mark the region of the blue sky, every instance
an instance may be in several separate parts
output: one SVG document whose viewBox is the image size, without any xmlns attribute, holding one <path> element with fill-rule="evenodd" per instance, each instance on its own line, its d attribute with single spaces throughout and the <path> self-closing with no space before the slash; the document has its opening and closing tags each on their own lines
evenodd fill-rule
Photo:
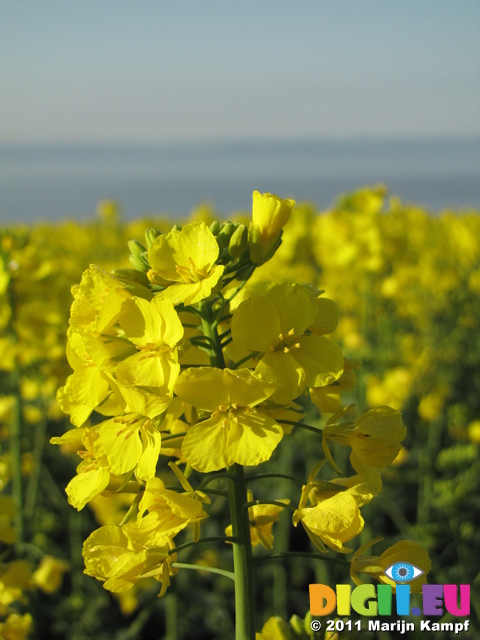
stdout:
<svg viewBox="0 0 480 640">
<path fill-rule="evenodd" d="M 0 139 L 8 143 L 74 142 L 121 143 L 150 143 L 241 138 L 471 136 L 480 134 L 480 3 L 476 0 L 251 0 L 232 2 L 224 0 L 76 0 L 0 0 Z"/>
</svg>

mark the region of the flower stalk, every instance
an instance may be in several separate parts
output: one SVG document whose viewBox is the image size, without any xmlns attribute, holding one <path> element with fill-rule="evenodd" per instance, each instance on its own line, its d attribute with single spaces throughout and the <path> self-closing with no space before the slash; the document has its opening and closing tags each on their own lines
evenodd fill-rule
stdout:
<svg viewBox="0 0 480 640">
<path fill-rule="evenodd" d="M 233 551 L 235 582 L 235 596 L 236 630 L 235 640 L 255 640 L 255 594 L 254 571 L 248 511 L 244 506 L 247 502 L 247 490 L 243 466 L 237 464 L 234 466 L 235 478 L 230 482 L 229 501 L 233 535 L 239 540 L 233 543 Z"/>
</svg>

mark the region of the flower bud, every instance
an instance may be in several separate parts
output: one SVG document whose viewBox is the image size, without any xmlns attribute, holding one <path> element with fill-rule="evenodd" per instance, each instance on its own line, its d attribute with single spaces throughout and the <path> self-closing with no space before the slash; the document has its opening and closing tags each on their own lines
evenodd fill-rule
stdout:
<svg viewBox="0 0 480 640">
<path fill-rule="evenodd" d="M 120 281 L 124 284 L 129 285 L 136 285 L 140 284 L 141 285 L 148 286 L 149 282 L 147 277 L 145 273 L 136 269 L 128 269 L 130 268 L 122 269 L 118 268 L 111 271 L 112 276 Z"/>
<path fill-rule="evenodd" d="M 131 254 L 129 258 L 130 263 L 137 269 L 140 271 L 147 272 L 150 267 L 148 260 L 148 253 L 145 247 L 140 243 L 136 240 L 132 240 L 128 241 L 128 246 L 130 250 Z"/>
<path fill-rule="evenodd" d="M 213 235 L 217 236 L 221 229 L 220 221 L 216 220 L 213 222 L 212 222 L 209 228 Z"/>
<path fill-rule="evenodd" d="M 268 193 L 262 194 L 257 191 L 253 191 L 252 222 L 250 226 L 249 238 L 250 256 L 253 263 L 260 264 L 266 262 L 273 254 L 280 244 L 282 230 L 289 218 L 295 201 L 290 199 L 282 199 L 275 195 Z"/>
<path fill-rule="evenodd" d="M 148 250 L 150 248 L 158 236 L 162 235 L 162 232 L 158 230 L 153 228 L 150 228 L 145 231 L 145 238 Z"/>
<path fill-rule="evenodd" d="M 248 246 L 248 227 L 244 224 L 239 224 L 233 233 L 230 239 L 228 251 L 229 251 L 229 255 L 233 258 L 240 258 L 245 252 Z"/>
<path fill-rule="evenodd" d="M 230 239 L 235 230 L 235 226 L 232 222 L 228 221 L 223 224 L 221 229 L 216 238 L 221 253 L 229 247 Z"/>
<path fill-rule="evenodd" d="M 146 248 L 140 243 L 137 240 L 133 239 L 128 241 L 128 246 L 132 255 L 138 258 L 140 258 L 142 254 L 146 251 Z"/>
</svg>

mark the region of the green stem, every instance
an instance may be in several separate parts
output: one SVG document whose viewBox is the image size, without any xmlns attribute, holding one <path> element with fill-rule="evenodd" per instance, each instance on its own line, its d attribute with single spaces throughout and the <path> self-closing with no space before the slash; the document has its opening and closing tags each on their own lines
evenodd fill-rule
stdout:
<svg viewBox="0 0 480 640">
<path fill-rule="evenodd" d="M 231 369 L 236 369 L 242 364 L 246 362 L 251 359 L 255 358 L 256 356 L 260 355 L 261 352 L 255 351 L 238 361 L 231 366 Z"/>
<path fill-rule="evenodd" d="M 164 436 L 162 434 L 162 444 L 167 441 L 174 439 L 180 438 L 185 436 L 187 432 L 181 432 L 177 434 L 171 434 Z"/>
<path fill-rule="evenodd" d="M 296 513 L 296 508 L 288 504 L 279 501 L 271 500 L 262 500 L 258 499 L 260 500 L 255 500 L 248 502 L 244 505 L 244 508 L 248 509 L 249 507 L 259 505 L 271 505 L 280 507 L 284 509 L 290 510 L 292 513 Z"/>
<path fill-rule="evenodd" d="M 248 511 L 244 506 L 247 502 L 247 491 L 243 466 L 236 464 L 233 468 L 235 472 L 235 482 L 230 483 L 229 500 L 233 535 L 238 538 L 238 542 L 233 543 L 233 551 L 235 582 L 235 605 L 236 627 L 235 640 L 255 640 L 255 594 L 254 569 Z"/>
<path fill-rule="evenodd" d="M 254 480 L 266 478 L 282 478 L 290 480 L 301 486 L 305 485 L 307 483 L 304 481 L 296 478 L 292 476 L 286 474 L 276 473 L 260 473 L 262 474 L 257 474 L 249 476 L 245 479 L 247 483 Z"/>
<path fill-rule="evenodd" d="M 221 368 L 225 368 L 225 362 L 221 342 L 214 321 L 213 312 L 211 304 L 202 301 L 201 305 L 202 321 L 202 328 L 204 335 L 211 341 L 212 349 L 209 353 L 210 357 L 210 364 L 215 367 Z"/>
<path fill-rule="evenodd" d="M 212 482 L 218 479 L 227 478 L 231 480 L 235 478 L 234 474 L 232 474 L 228 472 L 221 472 L 206 478 L 206 479 L 201 482 L 201 484 L 197 487 L 197 491 L 205 490 L 204 489 L 205 487 Z"/>
<path fill-rule="evenodd" d="M 213 573 L 227 577 L 235 581 L 236 579 L 233 573 L 229 571 L 218 568 L 193 564 L 173 562 L 171 566 L 174 568 L 179 568 L 195 570 L 208 572 Z M 247 640 L 250 640 L 250 637 L 246 636 Z"/>
<path fill-rule="evenodd" d="M 199 544 L 207 542 L 235 542 L 238 540 L 234 537 L 230 536 L 212 536 L 214 537 L 209 537 L 201 539 L 197 541 L 191 541 L 177 546 L 173 548 L 168 551 L 169 555 L 171 555 L 189 547 L 198 545 Z"/>
<path fill-rule="evenodd" d="M 287 420 L 277 419 L 278 423 L 294 425 L 304 429 L 307 430 L 320 434 L 322 433 L 322 430 L 318 428 L 306 424 L 301 422 L 296 422 Z"/>
<path fill-rule="evenodd" d="M 235 594 L 235 640 L 255 640 L 255 592 L 254 571 L 248 510 L 243 508 L 247 501 L 247 490 L 243 466 L 236 464 L 229 473 L 232 480 L 229 484 L 229 503 L 234 541 L 232 545 L 233 549 Z M 211 304 L 203 301 L 200 305 L 202 316 L 202 328 L 204 335 L 214 340 L 217 349 L 210 351 L 210 365 L 225 369 L 225 362 L 221 342 L 218 333 Z M 209 567 L 203 567 L 203 569 L 222 574 L 231 577 L 231 573 Z M 194 565 L 190 568 L 202 569 L 199 565 Z M 223 305 L 218 317 L 223 315 Z"/>
</svg>

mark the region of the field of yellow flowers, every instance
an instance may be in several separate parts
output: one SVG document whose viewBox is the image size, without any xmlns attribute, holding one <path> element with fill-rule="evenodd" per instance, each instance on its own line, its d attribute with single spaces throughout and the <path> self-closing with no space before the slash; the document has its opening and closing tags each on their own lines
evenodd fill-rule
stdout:
<svg viewBox="0 0 480 640">
<path fill-rule="evenodd" d="M 329 211 L 254 191 L 252 212 L 233 213 L 229 221 L 218 220 L 210 208 L 201 207 L 179 224 L 159 217 L 124 223 L 115 202 L 101 203 L 94 221 L 0 228 L 0 637 L 6 640 L 40 639 L 103 640 L 277 640 L 375 638 L 365 624 L 313 630 L 308 585 L 385 584 L 392 599 L 397 584 L 388 569 L 408 560 L 420 573 L 409 582 L 414 605 L 425 584 L 471 584 L 470 629 L 462 637 L 473 638 L 480 614 L 479 578 L 480 532 L 480 211 L 435 213 L 402 202 L 379 185 L 341 196 Z M 448 609 L 434 621 L 446 625 L 459 619 Z M 399 637 L 394 630 L 383 630 L 382 639 Z M 443 630 L 434 635 L 439 640 L 453 637 Z M 343 619 L 363 620 L 353 611 Z M 418 628 L 407 637 L 424 637 Z"/>
</svg>

